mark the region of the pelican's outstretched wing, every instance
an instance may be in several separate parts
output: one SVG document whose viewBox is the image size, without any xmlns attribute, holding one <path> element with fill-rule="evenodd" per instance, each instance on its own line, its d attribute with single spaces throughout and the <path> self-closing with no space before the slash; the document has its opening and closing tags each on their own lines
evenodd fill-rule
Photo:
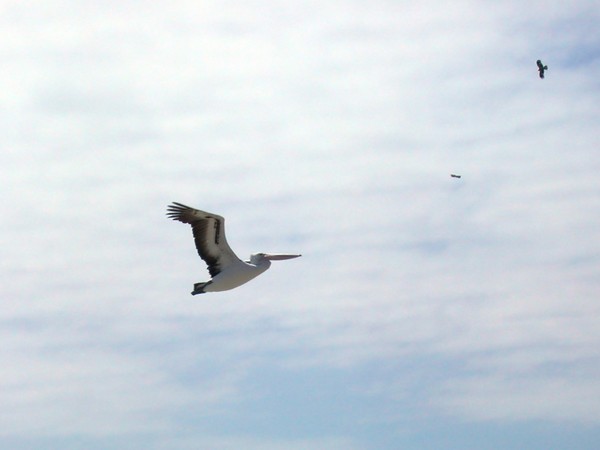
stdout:
<svg viewBox="0 0 600 450">
<path fill-rule="evenodd" d="M 228 244 L 225 235 L 224 223 L 225 219 L 218 215 L 195 209 L 173 201 L 173 204 L 168 206 L 167 212 L 167 216 L 171 218 L 191 225 L 196 246 L 199 256 L 205 261 L 208 266 L 209 272 L 213 278 L 226 267 L 240 261 Z"/>
</svg>

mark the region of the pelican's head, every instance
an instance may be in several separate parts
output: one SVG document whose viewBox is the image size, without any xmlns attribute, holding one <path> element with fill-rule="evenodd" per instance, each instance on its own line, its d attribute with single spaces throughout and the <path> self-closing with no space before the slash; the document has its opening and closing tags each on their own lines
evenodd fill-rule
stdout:
<svg viewBox="0 0 600 450">
<path fill-rule="evenodd" d="M 256 253 L 251 255 L 250 262 L 255 265 L 259 265 L 262 261 L 283 260 L 290 259 L 300 257 L 300 254 L 283 254 L 261 253 Z"/>
</svg>

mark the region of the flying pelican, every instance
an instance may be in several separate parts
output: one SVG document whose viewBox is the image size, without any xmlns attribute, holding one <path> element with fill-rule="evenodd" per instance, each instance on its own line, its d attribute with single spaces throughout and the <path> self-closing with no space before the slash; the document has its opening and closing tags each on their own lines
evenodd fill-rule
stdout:
<svg viewBox="0 0 600 450">
<path fill-rule="evenodd" d="M 225 219 L 218 215 L 195 209 L 179 203 L 174 202 L 166 208 L 168 217 L 191 225 L 196 246 L 199 256 L 208 264 L 208 270 L 212 278 L 208 281 L 195 283 L 192 295 L 202 294 L 207 292 L 226 291 L 242 285 L 266 271 L 270 266 L 272 260 L 284 260 L 299 257 L 299 254 L 278 254 L 260 253 L 252 254 L 249 261 L 241 261 L 228 245 L 225 235 L 224 225 Z"/>
<path fill-rule="evenodd" d="M 543 64 L 541 61 L 542 60 L 537 60 L 536 62 L 538 69 L 539 73 L 539 77 L 542 79 L 544 79 L 544 71 L 547 70 L 548 70 L 548 66 Z"/>
<path fill-rule="evenodd" d="M 461 178 L 461 175 L 454 174 L 450 174 L 451 177 L 456 178 Z"/>
</svg>

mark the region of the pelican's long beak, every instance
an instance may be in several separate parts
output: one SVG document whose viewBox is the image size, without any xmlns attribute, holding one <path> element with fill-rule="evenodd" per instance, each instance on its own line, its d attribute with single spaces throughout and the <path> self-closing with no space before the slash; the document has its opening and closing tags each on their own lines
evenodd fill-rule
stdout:
<svg viewBox="0 0 600 450">
<path fill-rule="evenodd" d="M 269 260 L 285 260 L 299 257 L 302 255 L 298 254 L 265 254 L 265 258 Z"/>
</svg>

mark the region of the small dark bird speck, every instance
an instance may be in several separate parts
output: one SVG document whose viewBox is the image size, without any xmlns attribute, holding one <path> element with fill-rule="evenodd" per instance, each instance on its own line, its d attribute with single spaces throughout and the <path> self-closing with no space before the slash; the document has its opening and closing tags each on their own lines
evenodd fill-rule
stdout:
<svg viewBox="0 0 600 450">
<path fill-rule="evenodd" d="M 544 79 L 544 73 L 547 69 L 548 71 L 548 66 L 543 64 L 541 61 L 542 60 L 537 60 L 536 64 L 537 64 L 538 69 L 539 73 L 539 77 L 542 79 Z"/>
</svg>

